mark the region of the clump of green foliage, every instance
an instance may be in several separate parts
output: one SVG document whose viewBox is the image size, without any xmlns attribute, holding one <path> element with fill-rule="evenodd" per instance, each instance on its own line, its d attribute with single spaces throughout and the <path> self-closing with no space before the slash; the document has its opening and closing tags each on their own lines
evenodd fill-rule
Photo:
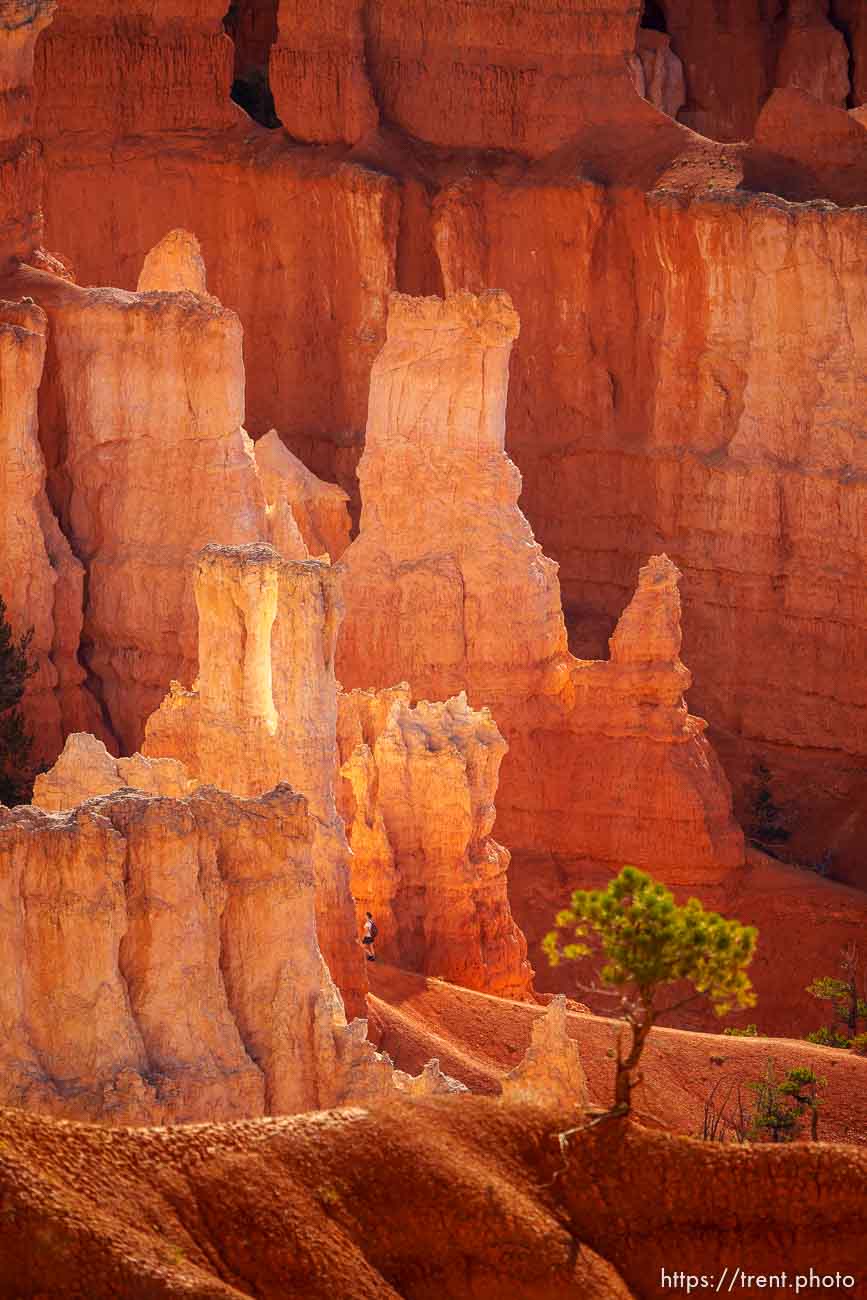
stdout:
<svg viewBox="0 0 867 1300">
<path fill-rule="evenodd" d="M 669 890 L 645 873 L 627 865 L 605 890 L 574 891 L 570 906 L 556 915 L 556 929 L 547 935 L 542 945 L 552 965 L 596 955 L 604 959 L 599 974 L 602 987 L 590 989 L 617 998 L 630 1032 L 629 1047 L 625 1057 L 618 1037 L 616 1062 L 615 1111 L 629 1113 L 632 1094 L 641 1077 L 637 1069 L 651 1027 L 663 1017 L 701 997 L 708 1000 L 720 1017 L 735 1007 L 755 1006 L 755 996 L 746 971 L 755 951 L 756 929 L 705 910 L 696 898 L 678 906 Z M 665 992 L 678 987 L 692 991 L 669 995 L 675 1000 L 664 1002 Z M 571 931 L 571 938 L 561 947 L 559 931 Z"/>
<path fill-rule="evenodd" d="M 790 833 L 783 823 L 783 811 L 774 801 L 770 784 L 772 775 L 765 763 L 756 761 L 753 771 L 751 810 L 751 819 L 747 829 L 749 837 L 754 843 L 773 856 L 775 848 L 786 843 L 790 838 Z"/>
<path fill-rule="evenodd" d="M 33 628 L 16 638 L 6 616 L 6 604 L 0 596 L 0 803 L 10 805 L 26 801 L 30 797 L 31 779 L 31 752 L 33 740 L 27 730 L 19 707 L 27 681 L 36 672 L 36 665 L 30 662 L 28 653 L 33 635 Z"/>
<path fill-rule="evenodd" d="M 789 1070 L 781 1080 L 777 1080 L 774 1061 L 769 1059 L 764 1079 L 748 1085 L 757 1097 L 747 1138 L 751 1141 L 780 1143 L 793 1141 L 801 1137 L 805 1121 L 809 1119 L 811 1139 L 818 1140 L 818 1122 L 821 1103 L 819 1095 L 826 1085 L 826 1081 L 817 1076 L 810 1067 L 796 1067 Z"/>
<path fill-rule="evenodd" d="M 758 1037 L 757 1025 L 751 1023 L 741 1028 L 731 1026 L 724 1029 L 722 1034 L 732 1037 Z"/>
<path fill-rule="evenodd" d="M 806 1040 L 820 1045 L 841 1048 L 851 1048 L 857 1038 L 866 1037 L 863 1033 L 859 1034 L 859 1026 L 867 1025 L 867 1000 L 862 995 L 861 981 L 859 977 L 859 956 L 855 944 L 851 943 L 842 949 L 840 959 L 841 978 L 823 976 L 814 980 L 805 990 L 812 996 L 831 1005 L 832 1019 L 830 1024 L 808 1034 Z"/>
</svg>

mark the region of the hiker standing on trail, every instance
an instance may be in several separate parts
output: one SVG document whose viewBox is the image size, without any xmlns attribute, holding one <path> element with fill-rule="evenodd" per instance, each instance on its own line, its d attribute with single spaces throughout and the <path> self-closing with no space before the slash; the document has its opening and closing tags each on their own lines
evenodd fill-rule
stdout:
<svg viewBox="0 0 867 1300">
<path fill-rule="evenodd" d="M 367 910 L 364 925 L 364 934 L 362 942 L 368 949 L 367 956 L 367 961 L 376 961 L 374 945 L 378 932 L 378 928 L 371 912 Z"/>
</svg>

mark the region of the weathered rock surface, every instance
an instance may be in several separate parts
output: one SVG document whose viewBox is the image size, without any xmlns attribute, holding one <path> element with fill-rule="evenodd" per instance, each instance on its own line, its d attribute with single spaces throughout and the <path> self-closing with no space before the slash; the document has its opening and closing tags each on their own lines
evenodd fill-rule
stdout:
<svg viewBox="0 0 867 1300">
<path fill-rule="evenodd" d="M 78 132 L 143 133 L 156 130 L 214 129 L 229 126 L 238 121 L 239 111 L 230 100 L 234 48 L 221 27 L 227 4 L 222 0 L 107 0 L 81 0 L 73 6 L 61 5 L 53 27 L 37 48 L 37 76 L 41 89 L 39 104 L 39 130 L 42 137 Z"/>
<path fill-rule="evenodd" d="M 680 661 L 680 614 L 676 567 L 660 556 L 642 571 L 637 595 L 611 640 L 611 662 L 576 661 L 568 654 L 555 565 L 543 555 L 517 505 L 521 478 L 503 450 L 509 355 L 519 324 L 506 295 L 461 293 L 444 300 L 393 297 L 387 342 L 373 369 L 366 447 L 359 469 L 362 497 L 361 531 L 338 566 L 347 611 L 338 646 L 338 674 L 345 687 L 407 680 L 414 698 L 444 698 L 465 689 L 473 707 L 488 706 L 509 745 L 498 797 L 498 834 L 512 848 L 525 850 L 541 840 L 552 852 L 577 853 L 606 860 L 724 869 L 743 862 L 743 838 L 732 818 L 729 786 L 703 734 L 705 723 L 689 716 L 682 697 L 691 677 Z M 417 492 L 427 504 L 422 514 L 414 507 Z M 416 487 L 412 498 L 402 488 L 407 481 Z"/>
<path fill-rule="evenodd" d="M 57 761 L 50 770 L 35 777 L 32 805 L 50 812 L 66 811 L 89 799 L 124 789 L 135 789 L 151 795 L 172 798 L 183 798 L 194 791 L 196 784 L 182 763 L 170 758 L 151 759 L 139 754 L 126 758 L 115 758 L 98 738 L 88 733 L 70 733 Z"/>
<path fill-rule="evenodd" d="M 38 144 L 34 140 L 34 54 L 39 36 L 50 23 L 56 8 L 55 0 L 5 0 L 0 13 L 0 271 L 16 258 L 27 258 L 42 242 L 42 169 Z"/>
<path fill-rule="evenodd" d="M 780 1240 L 785 1240 L 788 1275 L 858 1274 L 864 1254 L 866 1152 L 853 1146 L 829 1143 L 725 1145 L 687 1141 L 635 1125 L 602 1124 L 572 1138 L 564 1154 L 557 1141 L 564 1115 L 475 1097 L 458 1102 L 444 1098 L 247 1124 L 114 1133 L 8 1112 L 0 1116 L 0 1190 L 12 1211 L 0 1223 L 0 1283 L 46 1295 L 74 1289 L 94 1300 L 150 1300 L 157 1286 L 164 1297 L 231 1295 L 227 1274 L 266 1295 L 282 1290 L 309 1300 L 396 1295 L 421 1300 L 431 1288 L 419 1275 L 420 1259 L 450 1300 L 469 1300 L 507 1288 L 535 1300 L 623 1300 L 652 1294 L 674 1251 L 685 1273 L 720 1276 L 748 1239 L 758 1274 L 780 1274 Z M 763 1288 L 744 1288 L 745 1298 L 760 1300 Z M 637 1229 L 648 1243 L 635 1249 Z"/>
<path fill-rule="evenodd" d="M 257 541 L 267 536 L 265 505 L 250 442 L 242 428 L 244 381 L 239 320 L 213 299 L 188 293 L 135 295 L 109 289 L 85 290 L 48 274 L 24 270 L 9 281 L 39 300 L 48 317 L 52 351 L 40 395 L 40 436 L 47 460 L 49 494 L 63 530 L 88 573 L 82 656 L 99 689 L 104 710 L 123 749 L 130 753 L 140 743 L 145 719 L 159 703 L 170 679 L 195 675 L 196 627 L 189 558 L 216 533 L 232 542 Z"/>
<path fill-rule="evenodd" d="M 243 547 L 206 546 L 195 567 L 195 597 L 198 610 L 198 684 L 189 692 L 176 684 L 148 722 L 143 752 L 148 756 L 180 759 L 195 779 L 243 795 L 260 794 L 279 782 L 287 782 L 307 798 L 314 821 L 314 862 L 318 935 L 326 961 L 352 1015 L 363 1009 L 366 979 L 349 882 L 349 851 L 334 797 L 337 708 L 334 651 L 341 609 L 331 568 L 326 562 L 287 562 L 268 544 Z"/>
<path fill-rule="evenodd" d="M 640 94 L 661 111 L 675 119 L 685 101 L 685 86 L 682 62 L 672 50 L 669 37 L 664 33 L 645 28 L 639 28 L 636 52 L 631 63 L 635 84 Z"/>
<path fill-rule="evenodd" d="M 745 821 L 750 778 L 757 757 L 769 767 L 790 809 L 791 852 L 815 863 L 856 805 L 867 748 L 867 623 L 863 598 L 865 489 L 857 384 L 867 353 L 861 278 L 855 273 L 865 230 L 863 214 L 720 191 L 716 199 L 673 192 L 609 199 L 601 186 L 569 184 L 526 189 L 477 179 L 454 186 L 437 200 L 435 222 L 449 290 L 500 284 L 512 294 L 523 323 L 510 368 L 509 447 L 523 474 L 522 504 L 546 553 L 558 559 L 571 646 L 581 656 L 599 657 L 647 554 L 664 548 L 684 574 L 684 643 L 696 680 L 690 702 L 707 719 Z M 518 259 L 509 253 L 510 232 L 519 228 L 536 258 Z M 854 846 L 835 857 L 835 871 L 861 872 Z M 723 648 L 742 643 L 767 650 L 730 659 Z"/>
<path fill-rule="evenodd" d="M 182 229 L 176 229 L 171 231 L 150 250 L 145 259 L 136 288 L 137 293 L 163 292 L 168 293 L 188 292 L 202 296 L 207 294 L 207 274 L 198 239 L 191 233 Z"/>
<path fill-rule="evenodd" d="M 768 100 L 758 118 L 754 137 L 744 153 L 744 184 L 751 189 L 771 191 L 796 202 L 826 199 L 843 206 L 867 204 L 867 123 L 855 112 L 847 112 L 842 108 L 821 104 L 800 89 L 775 90 Z"/>
<path fill-rule="evenodd" d="M 39 669 L 28 685 L 24 703 L 25 720 L 34 739 L 34 762 L 52 758 L 61 746 L 64 732 L 72 727 L 100 727 L 98 711 L 84 684 L 84 671 L 77 658 L 83 615 L 83 570 L 60 530 L 47 498 L 45 465 L 37 435 L 37 392 L 42 374 L 46 345 L 46 317 L 41 309 L 31 302 L 0 302 L 0 592 L 6 603 L 8 620 L 17 636 L 33 628 L 30 656 Z"/>
<path fill-rule="evenodd" d="M 340 557 L 350 542 L 351 520 L 348 507 L 349 496 L 337 484 L 323 482 L 310 472 L 303 463 L 286 448 L 276 431 L 272 430 L 255 443 L 255 458 L 270 517 L 270 537 L 275 546 L 286 559 L 318 558 L 327 553 L 333 563 Z M 298 555 L 297 534 L 301 539 L 304 550 Z"/>
<path fill-rule="evenodd" d="M 377 955 L 402 968 L 438 975 L 462 985 L 511 997 L 528 996 L 532 980 L 524 938 L 512 920 L 507 894 L 508 851 L 492 839 L 498 772 L 507 747 L 489 713 L 470 709 L 464 694 L 443 703 L 411 705 L 408 685 L 376 692 L 359 690 L 340 695 L 338 732 L 343 794 L 340 802 L 352 850 L 352 885 L 360 932 L 366 911 L 371 910 L 378 924 Z"/>
<path fill-rule="evenodd" d="M 521 1062 L 504 1076 L 502 1087 L 503 1100 L 510 1102 L 526 1102 L 563 1110 L 584 1111 L 588 1100 L 587 1079 L 582 1065 L 578 1044 L 568 1035 L 566 998 L 562 994 L 553 998 L 544 1014 L 537 1017 L 532 1024 L 530 1044 Z"/>
<path fill-rule="evenodd" d="M 120 1123 L 161 1123 L 293 1112 L 409 1091 L 426 1095 L 461 1087 L 433 1070 L 410 1082 L 366 1041 L 364 1020 L 349 1024 L 317 943 L 312 855 L 316 830 L 305 800 L 283 784 L 259 799 L 239 799 L 210 787 L 182 799 L 151 797 L 133 789 L 92 799 L 67 812 L 50 814 L 31 807 L 0 813 L 0 941 L 12 964 L 0 994 L 0 1102 L 46 1113 Z"/>
</svg>

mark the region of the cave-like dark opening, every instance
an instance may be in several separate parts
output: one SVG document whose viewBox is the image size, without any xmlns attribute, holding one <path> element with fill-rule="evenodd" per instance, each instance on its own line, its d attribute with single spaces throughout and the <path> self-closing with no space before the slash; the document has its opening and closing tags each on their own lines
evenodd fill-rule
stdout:
<svg viewBox="0 0 867 1300">
<path fill-rule="evenodd" d="M 658 0 L 645 0 L 641 26 L 645 28 L 665 33 L 667 29 L 665 14 Z"/>
<path fill-rule="evenodd" d="M 235 45 L 234 76 L 231 92 L 232 99 L 254 120 L 266 128 L 273 129 L 281 126 L 269 81 L 269 66 L 270 50 L 278 35 L 277 13 L 279 0 L 232 0 L 223 21 L 224 29 Z"/>
</svg>

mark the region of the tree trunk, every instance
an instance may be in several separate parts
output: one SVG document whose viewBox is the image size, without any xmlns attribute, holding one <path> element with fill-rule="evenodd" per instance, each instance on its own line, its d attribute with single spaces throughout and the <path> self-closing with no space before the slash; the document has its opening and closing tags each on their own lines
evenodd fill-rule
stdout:
<svg viewBox="0 0 867 1300">
<path fill-rule="evenodd" d="M 617 1064 L 615 1086 L 615 1105 L 628 1113 L 631 1108 L 631 1094 L 638 1081 L 634 1076 L 648 1035 L 652 1025 L 652 1018 L 647 1015 L 641 1023 L 629 1021 L 632 1038 L 629 1053 L 625 1059 L 621 1057 L 619 1040 L 617 1051 Z"/>
</svg>

